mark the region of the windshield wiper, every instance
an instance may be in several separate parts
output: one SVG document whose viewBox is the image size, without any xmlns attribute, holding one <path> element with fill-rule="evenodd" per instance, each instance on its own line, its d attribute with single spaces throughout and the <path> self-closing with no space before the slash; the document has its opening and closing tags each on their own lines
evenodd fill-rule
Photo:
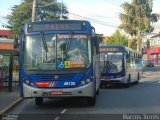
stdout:
<svg viewBox="0 0 160 120">
<path fill-rule="evenodd" d="M 67 44 L 67 50 L 66 50 L 67 52 L 70 47 L 71 41 L 73 37 L 73 32 L 71 31 L 69 35 L 69 42 Z"/>
<path fill-rule="evenodd" d="M 41 38 L 43 45 L 44 48 L 46 53 L 46 59 L 47 61 L 47 56 L 48 48 L 47 43 L 45 39 L 44 34 L 43 32 L 40 32 Z"/>
</svg>

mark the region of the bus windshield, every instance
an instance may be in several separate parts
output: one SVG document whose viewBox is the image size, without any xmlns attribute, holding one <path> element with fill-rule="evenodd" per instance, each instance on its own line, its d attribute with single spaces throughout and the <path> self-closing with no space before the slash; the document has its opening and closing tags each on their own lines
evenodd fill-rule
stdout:
<svg viewBox="0 0 160 120">
<path fill-rule="evenodd" d="M 41 33 L 43 34 L 30 35 L 26 36 L 26 39 L 24 45 L 24 65 L 27 69 L 40 70 L 49 70 L 62 69 L 81 68 L 86 68 L 90 66 L 91 62 L 91 41 L 89 36 L 85 34 L 47 34 Z"/>
<path fill-rule="evenodd" d="M 122 65 L 123 57 L 123 53 L 121 52 L 105 52 L 107 53 L 103 52 L 105 53 L 101 53 L 101 66 L 102 70 L 101 68 L 101 73 L 105 73 L 103 74 L 110 73 L 117 73 L 122 71 Z"/>
</svg>

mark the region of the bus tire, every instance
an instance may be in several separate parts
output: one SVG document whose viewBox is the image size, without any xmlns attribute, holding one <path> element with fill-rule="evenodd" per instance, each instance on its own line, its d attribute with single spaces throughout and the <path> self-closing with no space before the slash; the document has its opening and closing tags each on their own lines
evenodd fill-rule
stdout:
<svg viewBox="0 0 160 120">
<path fill-rule="evenodd" d="M 87 100 L 89 106 L 94 106 L 96 102 L 96 95 L 93 96 L 95 97 L 88 97 Z"/>
<path fill-rule="evenodd" d="M 96 88 L 94 88 L 94 92 L 93 95 L 94 93 L 93 97 L 88 97 L 87 100 L 89 106 L 94 106 L 96 102 Z"/>
<path fill-rule="evenodd" d="M 99 88 L 96 93 L 98 96 L 99 94 Z"/>
<path fill-rule="evenodd" d="M 129 74 L 128 83 L 125 84 L 125 88 L 129 88 L 131 83 L 130 79 L 130 75 Z"/>
<path fill-rule="evenodd" d="M 102 88 L 104 85 L 105 84 L 101 82 L 100 84 L 100 88 Z"/>
<path fill-rule="evenodd" d="M 43 103 L 43 98 L 41 97 L 36 97 L 35 100 L 35 104 L 38 105 L 42 105 Z"/>
<path fill-rule="evenodd" d="M 139 72 L 138 74 L 137 81 L 134 83 L 137 84 L 139 83 L 139 78 L 140 80 L 139 76 Z"/>
</svg>

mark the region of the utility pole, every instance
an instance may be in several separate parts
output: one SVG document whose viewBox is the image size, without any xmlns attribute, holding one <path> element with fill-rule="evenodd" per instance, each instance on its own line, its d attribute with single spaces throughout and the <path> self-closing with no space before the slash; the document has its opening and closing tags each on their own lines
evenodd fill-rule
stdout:
<svg viewBox="0 0 160 120">
<path fill-rule="evenodd" d="M 63 0 L 61 2 L 61 11 L 60 20 L 64 19 L 63 18 Z"/>
<path fill-rule="evenodd" d="M 32 13 L 32 22 L 35 22 L 36 20 L 36 0 L 33 0 Z"/>
<path fill-rule="evenodd" d="M 10 56 L 9 69 L 9 80 L 8 87 L 9 85 L 8 90 L 10 92 L 12 92 L 12 88 L 13 74 L 13 60 L 14 54 L 14 50 L 11 50 L 10 52 Z"/>
</svg>

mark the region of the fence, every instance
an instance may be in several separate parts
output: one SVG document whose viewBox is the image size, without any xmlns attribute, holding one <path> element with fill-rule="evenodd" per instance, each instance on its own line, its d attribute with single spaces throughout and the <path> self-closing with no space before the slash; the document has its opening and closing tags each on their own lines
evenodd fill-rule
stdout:
<svg viewBox="0 0 160 120">
<path fill-rule="evenodd" d="M 4 88 L 3 87 L 3 82 L 5 78 L 5 74 L 4 67 L 1 66 L 0 69 L 0 89 Z"/>
<path fill-rule="evenodd" d="M 19 86 L 19 65 L 14 65 L 13 67 L 13 71 L 12 76 L 13 74 L 12 82 L 12 86 Z M 9 85 L 9 66 L 5 66 L 4 69 L 4 73 L 5 73 L 3 81 L 3 87 L 8 87 Z"/>
</svg>

